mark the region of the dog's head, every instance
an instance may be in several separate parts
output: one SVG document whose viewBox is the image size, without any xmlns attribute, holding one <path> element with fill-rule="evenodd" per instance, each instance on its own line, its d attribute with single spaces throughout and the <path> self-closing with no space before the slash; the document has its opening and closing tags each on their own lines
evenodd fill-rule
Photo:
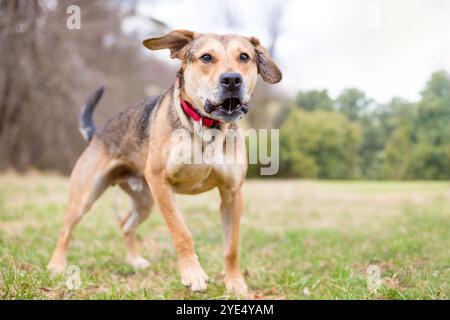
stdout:
<svg viewBox="0 0 450 320">
<path fill-rule="evenodd" d="M 178 58 L 183 62 L 179 73 L 181 78 L 182 91 L 201 112 L 213 118 L 226 122 L 233 122 L 242 117 L 248 110 L 248 103 L 256 85 L 257 75 L 260 74 L 264 81 L 273 84 L 279 82 L 282 77 L 281 72 L 257 38 L 232 35 L 203 34 L 185 30 L 175 30 L 161 37 L 147 39 L 143 42 L 144 46 L 151 50 L 170 49 L 172 58 Z"/>
</svg>

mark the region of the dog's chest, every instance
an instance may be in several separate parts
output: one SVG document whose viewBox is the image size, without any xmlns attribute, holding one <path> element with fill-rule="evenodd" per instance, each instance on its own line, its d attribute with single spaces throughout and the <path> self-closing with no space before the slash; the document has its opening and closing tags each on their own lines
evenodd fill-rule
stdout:
<svg viewBox="0 0 450 320">
<path fill-rule="evenodd" d="M 208 165 L 190 164 L 180 166 L 171 166 L 170 170 L 169 181 L 176 192 L 183 193 L 197 193 L 207 191 L 215 187 L 215 182 L 213 176 L 212 178 L 213 167 Z"/>
<path fill-rule="evenodd" d="M 224 148 L 216 148 L 214 153 L 210 153 L 206 152 L 205 144 L 200 150 L 195 148 L 194 143 L 189 145 L 177 146 L 173 146 L 171 156 L 169 156 L 166 168 L 167 177 L 170 183 L 176 192 L 189 194 L 205 192 L 221 184 L 232 186 L 240 184 L 245 174 L 245 163 L 238 164 L 234 162 L 226 163 L 227 156 L 230 156 Z"/>
</svg>

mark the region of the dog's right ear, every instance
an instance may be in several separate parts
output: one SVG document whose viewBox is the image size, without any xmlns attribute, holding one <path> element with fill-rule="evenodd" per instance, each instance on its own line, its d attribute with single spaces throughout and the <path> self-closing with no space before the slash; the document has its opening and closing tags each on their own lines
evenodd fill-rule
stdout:
<svg viewBox="0 0 450 320">
<path fill-rule="evenodd" d="M 175 30 L 161 37 L 147 39 L 143 41 L 143 45 L 147 48 L 151 50 L 170 49 L 171 53 L 171 58 L 177 58 L 182 60 L 184 51 L 183 49 L 188 43 L 194 39 L 195 34 L 193 31 L 185 30 Z"/>
</svg>

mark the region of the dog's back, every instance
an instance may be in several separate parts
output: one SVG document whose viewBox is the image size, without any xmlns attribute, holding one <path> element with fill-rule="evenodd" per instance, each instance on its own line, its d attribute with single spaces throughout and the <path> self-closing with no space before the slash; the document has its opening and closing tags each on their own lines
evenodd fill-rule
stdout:
<svg viewBox="0 0 450 320">
<path fill-rule="evenodd" d="M 161 96 L 152 96 L 139 103 L 116 114 L 97 130 L 92 119 L 94 110 L 100 99 L 103 93 L 103 87 L 101 87 L 90 96 L 80 114 L 79 129 L 85 139 L 89 142 L 94 139 L 102 144 L 110 157 L 118 159 L 125 158 L 129 160 L 135 159 L 135 163 L 131 164 L 137 167 L 142 166 L 142 162 L 141 151 L 146 149 L 145 146 L 148 142 L 148 134 L 151 115 Z"/>
<path fill-rule="evenodd" d="M 112 157 L 121 157 L 128 156 L 133 152 L 141 148 L 148 143 L 148 132 L 151 114 L 158 102 L 159 98 L 158 96 L 153 96 L 115 115 L 110 119 L 95 133 L 95 137 L 105 144 Z"/>
</svg>

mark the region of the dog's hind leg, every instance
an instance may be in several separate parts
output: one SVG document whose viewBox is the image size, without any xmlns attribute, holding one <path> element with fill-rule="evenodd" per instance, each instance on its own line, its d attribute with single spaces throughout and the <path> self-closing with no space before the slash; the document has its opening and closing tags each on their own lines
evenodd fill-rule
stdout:
<svg viewBox="0 0 450 320">
<path fill-rule="evenodd" d="M 127 262 L 135 268 L 138 269 L 143 269 L 149 266 L 149 262 L 140 255 L 136 238 L 136 230 L 139 224 L 145 220 L 149 216 L 153 204 L 153 200 L 147 183 L 144 178 L 133 177 L 131 176 L 118 185 L 131 197 L 131 203 L 132 207 L 130 211 L 120 223 L 120 227 L 122 232 L 127 253 Z"/>
<path fill-rule="evenodd" d="M 66 265 L 66 253 L 72 231 L 84 215 L 91 207 L 94 202 L 104 191 L 109 186 L 110 182 L 108 174 L 109 170 L 110 160 L 103 155 L 102 151 L 97 148 L 93 148 L 91 144 L 85 151 L 79 159 L 71 175 L 70 183 L 69 198 L 68 204 L 64 220 L 64 224 L 60 232 L 56 246 L 47 268 L 54 273 L 60 273 L 65 271 Z"/>
</svg>

